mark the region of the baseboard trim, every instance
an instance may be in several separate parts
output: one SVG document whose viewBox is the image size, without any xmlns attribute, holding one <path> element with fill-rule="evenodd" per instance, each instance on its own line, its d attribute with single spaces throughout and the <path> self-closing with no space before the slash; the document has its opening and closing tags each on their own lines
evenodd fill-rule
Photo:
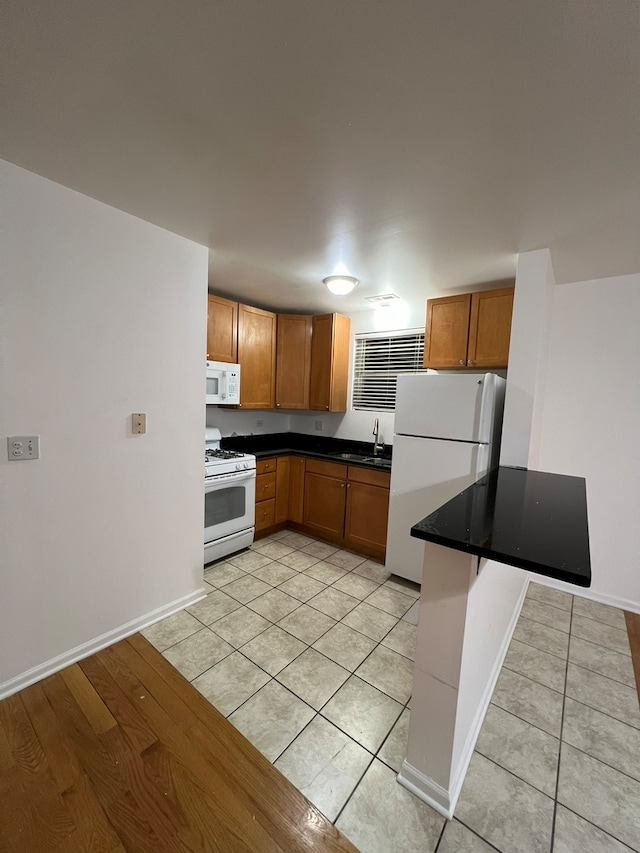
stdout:
<svg viewBox="0 0 640 853">
<path fill-rule="evenodd" d="M 55 673 L 64 668 L 101 650 L 203 599 L 207 595 L 203 587 L 193 592 L 92 639 L 30 669 L 0 684 L 0 700 L 5 698 Z"/>
<path fill-rule="evenodd" d="M 449 793 L 432 779 L 426 776 L 414 767 L 405 759 L 397 776 L 397 782 L 449 820 L 453 819 L 453 811 L 455 804 L 452 804 Z"/>
<path fill-rule="evenodd" d="M 632 600 L 616 596 L 595 592 L 590 589 L 575 586 L 551 579 L 535 574 L 530 574 L 530 581 L 577 596 L 584 598 L 625 611 L 635 613 L 640 615 L 640 603 Z"/>
</svg>

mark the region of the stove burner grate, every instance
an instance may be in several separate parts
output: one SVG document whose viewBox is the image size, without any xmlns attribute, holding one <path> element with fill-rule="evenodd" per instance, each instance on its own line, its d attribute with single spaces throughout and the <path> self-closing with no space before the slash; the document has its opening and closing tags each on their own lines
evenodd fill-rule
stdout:
<svg viewBox="0 0 640 853">
<path fill-rule="evenodd" d="M 205 449 L 205 462 L 211 459 L 220 459 L 225 460 L 243 457 L 243 453 L 230 450 L 216 449 Z"/>
</svg>

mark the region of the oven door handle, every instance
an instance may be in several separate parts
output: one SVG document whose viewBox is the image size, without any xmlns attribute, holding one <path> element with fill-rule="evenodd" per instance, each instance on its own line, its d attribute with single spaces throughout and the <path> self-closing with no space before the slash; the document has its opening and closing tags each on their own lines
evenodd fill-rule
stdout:
<svg viewBox="0 0 640 853">
<path fill-rule="evenodd" d="M 238 483 L 246 481 L 246 480 L 255 479 L 256 475 L 256 470 L 252 468 L 242 472 L 236 472 L 210 477 L 205 477 L 205 489 L 219 484 L 224 485 L 231 483 Z"/>
</svg>

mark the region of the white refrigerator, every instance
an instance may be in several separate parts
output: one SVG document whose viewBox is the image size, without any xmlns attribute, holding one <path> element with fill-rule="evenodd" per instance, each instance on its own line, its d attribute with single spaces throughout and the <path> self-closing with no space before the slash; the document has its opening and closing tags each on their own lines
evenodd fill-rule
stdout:
<svg viewBox="0 0 640 853">
<path fill-rule="evenodd" d="M 494 373 L 480 374 L 425 374 L 407 375 L 398 377 L 390 490 L 388 534 L 385 565 L 394 574 L 421 584 L 425 542 L 410 536 L 411 527 L 477 480 L 498 463 L 499 444 L 504 404 L 505 380 Z"/>
</svg>

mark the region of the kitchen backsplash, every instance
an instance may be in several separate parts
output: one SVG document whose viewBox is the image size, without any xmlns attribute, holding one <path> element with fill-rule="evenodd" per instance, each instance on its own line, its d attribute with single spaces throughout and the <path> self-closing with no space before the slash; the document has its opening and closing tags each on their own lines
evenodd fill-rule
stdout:
<svg viewBox="0 0 640 853">
<path fill-rule="evenodd" d="M 223 436 L 240 435 L 260 435 L 274 433 L 293 432 L 322 437 L 332 437 L 361 442 L 371 442 L 374 421 L 377 416 L 380 424 L 380 441 L 388 445 L 393 444 L 393 428 L 394 412 L 373 412 L 351 411 L 344 413 L 330 413 L 305 411 L 275 412 L 268 410 L 241 411 L 217 406 L 207 406 L 206 426 L 218 426 Z"/>
</svg>

